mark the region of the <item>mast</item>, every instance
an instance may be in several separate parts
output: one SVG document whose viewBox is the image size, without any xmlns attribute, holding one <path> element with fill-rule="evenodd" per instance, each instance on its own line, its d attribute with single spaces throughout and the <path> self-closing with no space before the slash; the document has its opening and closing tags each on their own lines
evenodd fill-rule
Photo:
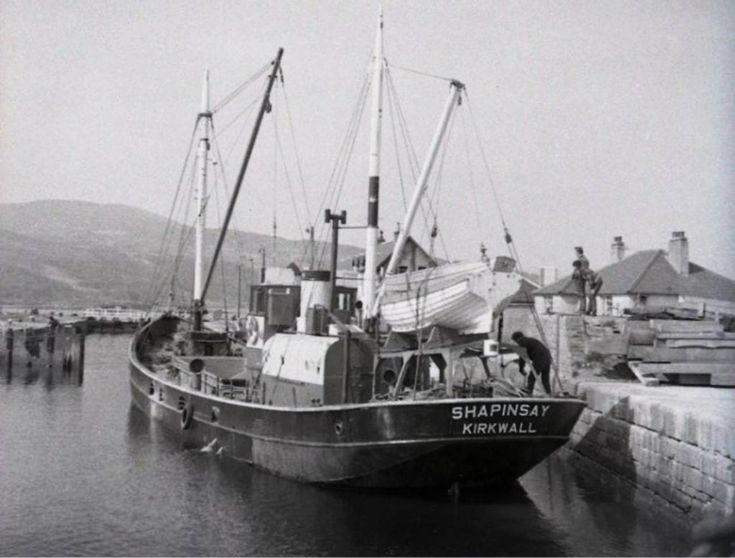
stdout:
<svg viewBox="0 0 735 558">
<path fill-rule="evenodd" d="M 208 170 L 208 154 L 210 146 L 209 137 L 209 130 L 212 116 L 209 110 L 209 69 L 205 70 L 201 102 L 201 111 L 198 116 L 200 123 L 200 136 L 198 148 L 198 177 L 196 193 L 197 209 L 197 215 L 195 227 L 195 254 L 194 287 L 193 296 L 195 303 L 202 300 L 203 253 L 204 247 L 204 235 L 206 223 L 207 174 Z"/>
<path fill-rule="evenodd" d="M 239 193 L 257 138 L 265 112 L 270 110 L 270 103 L 269 99 L 272 88 L 279 70 L 284 48 L 279 48 L 270 73 L 264 95 L 256 119 L 236 182 L 227 210 L 226 214 L 206 279 L 201 293 L 201 297 L 195 305 L 195 329 L 201 329 L 202 310 L 204 302 L 226 234 Z"/>
<path fill-rule="evenodd" d="M 386 270 L 386 275 L 394 273 L 397 264 L 406 242 L 422 196 L 426 190 L 427 182 L 449 122 L 453 110 L 457 104 L 465 85 L 454 79 L 450 86 L 450 93 L 445 105 L 439 124 L 435 132 L 428 154 L 421 171 L 406 215 Z M 372 311 L 374 316 L 377 312 L 379 304 L 385 288 L 385 282 L 377 296 Z"/>
<path fill-rule="evenodd" d="M 363 281 L 363 304 L 367 318 L 371 318 L 373 314 L 373 307 L 375 303 L 376 273 L 376 256 L 378 241 L 379 180 L 380 172 L 380 161 L 381 139 L 383 78 L 383 22 L 382 9 L 380 7 L 375 44 L 373 62 L 372 96 L 369 165 L 369 182 L 368 213 L 366 239 L 365 266 Z"/>
</svg>

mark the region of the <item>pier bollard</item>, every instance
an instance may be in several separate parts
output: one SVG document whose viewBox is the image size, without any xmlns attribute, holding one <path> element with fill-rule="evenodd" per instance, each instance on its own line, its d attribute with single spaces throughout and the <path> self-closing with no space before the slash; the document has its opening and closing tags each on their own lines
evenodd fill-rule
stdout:
<svg viewBox="0 0 735 558">
<path fill-rule="evenodd" d="M 77 339 L 79 344 L 78 355 L 78 371 L 79 377 L 78 384 L 81 385 L 83 381 L 84 376 L 85 356 L 85 349 L 86 337 L 84 333 L 80 332 Z"/>
<path fill-rule="evenodd" d="M 14 341 L 14 336 L 15 336 L 13 328 L 9 327 L 5 334 L 5 345 L 7 352 L 7 358 L 8 376 L 10 376 L 12 368 L 13 363 Z"/>
</svg>

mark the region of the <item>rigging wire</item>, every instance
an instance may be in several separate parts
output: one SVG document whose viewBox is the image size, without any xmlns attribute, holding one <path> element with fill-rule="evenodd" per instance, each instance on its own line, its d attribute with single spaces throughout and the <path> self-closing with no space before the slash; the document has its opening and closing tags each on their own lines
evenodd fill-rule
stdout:
<svg viewBox="0 0 735 558">
<path fill-rule="evenodd" d="M 329 206 L 334 207 L 339 201 L 349 163 L 354 147 L 370 84 L 370 76 L 368 73 L 364 80 L 347 129 L 328 183 L 328 187 L 312 226 L 316 226 L 316 220 L 324 208 Z M 327 247 L 326 238 L 329 233 L 329 227 L 323 226 L 321 230 L 320 241 L 324 240 L 317 264 L 321 266 L 325 258 Z"/>
<path fill-rule="evenodd" d="M 177 206 L 182 185 L 185 175 L 198 127 L 199 118 L 197 118 L 194 125 L 187 150 L 186 156 L 178 180 L 174 198 L 169 214 L 153 269 L 154 277 L 157 276 L 162 264 L 162 259 L 167 245 L 173 219 L 173 215 Z M 155 286 L 155 281 L 152 279 L 150 283 L 151 287 L 149 290 L 149 306 L 154 305 L 157 297 Z"/>
<path fill-rule="evenodd" d="M 222 298 L 225 320 L 225 331 L 229 332 L 229 322 L 228 317 L 229 315 L 227 301 L 226 276 L 225 271 L 225 257 L 223 253 L 219 260 L 222 285 Z M 215 195 L 215 205 L 218 225 L 222 227 L 222 220 L 220 210 L 220 202 L 217 188 L 215 183 L 214 191 Z"/>
<path fill-rule="evenodd" d="M 212 130 L 213 144 L 215 148 L 214 150 L 217 164 L 217 166 L 222 177 L 224 191 L 227 198 L 229 198 L 229 192 L 228 183 L 226 175 L 226 170 L 223 161 L 217 134 L 215 131 L 213 123 Z M 241 229 L 233 227 L 236 241 L 236 247 L 238 255 L 238 263 L 242 262 L 244 253 Z"/>
<path fill-rule="evenodd" d="M 467 103 L 470 119 L 471 120 L 480 151 L 491 189 L 495 203 L 501 222 L 506 233 L 508 236 L 508 229 L 497 192 L 488 161 L 485 152 L 481 138 L 473 112 L 468 93 L 465 87 L 465 98 Z"/>
<path fill-rule="evenodd" d="M 510 233 L 502 210 L 490 169 L 477 126 L 467 92 L 465 90 L 465 97 L 480 151 L 497 209 L 504 229 L 505 239 L 511 257 L 515 259 L 519 274 L 523 277 L 525 275 L 518 251 Z M 548 346 L 548 342 L 543 324 L 534 305 L 531 305 L 531 311 L 534 321 L 543 343 Z M 560 377 L 556 360 L 552 359 L 554 375 L 554 380 L 563 392 L 564 387 Z"/>
<path fill-rule="evenodd" d="M 239 143 L 242 137 L 248 129 L 250 123 L 248 118 L 243 118 L 243 123 L 238 134 L 232 142 L 230 149 L 227 154 L 225 159 L 225 163 L 228 163 L 232 154 Z M 241 115 L 246 113 L 249 118 L 250 113 L 259 101 L 262 100 L 262 97 L 267 87 L 267 79 L 262 85 L 255 102 L 251 102 L 248 106 L 248 111 L 241 111 Z"/>
<path fill-rule="evenodd" d="M 213 114 L 219 111 L 227 105 L 233 100 L 252 83 L 268 71 L 272 64 L 271 61 L 265 64 L 254 73 L 220 101 L 212 108 L 211 113 Z"/>
<path fill-rule="evenodd" d="M 250 111 L 255 107 L 260 99 L 256 97 L 236 114 L 228 123 L 224 125 L 219 133 L 224 135 L 227 130 L 238 120 L 245 115 L 249 116 Z"/>
<path fill-rule="evenodd" d="M 174 256 L 174 269 L 171 275 L 164 278 L 160 283 L 154 294 L 156 301 L 166 287 L 176 274 L 181 263 L 183 256 L 182 252 L 186 233 L 186 239 L 190 237 L 194 230 L 194 225 L 188 227 L 184 224 L 180 227 L 178 247 Z M 181 219 L 181 223 L 186 223 L 187 217 L 190 211 L 191 195 L 187 197 L 184 213 Z M 193 189 L 193 184 L 195 176 L 194 169 L 196 165 L 196 157 L 192 162 L 192 167 L 188 187 L 190 193 Z M 194 223 L 197 222 L 195 218 Z"/>
<path fill-rule="evenodd" d="M 281 86 L 280 90 L 283 94 L 288 124 L 294 150 L 300 183 L 304 200 L 304 205 L 307 215 L 307 222 L 310 221 L 311 212 L 310 212 L 304 177 L 302 168 L 301 159 L 299 155 L 298 146 L 296 139 L 294 126 L 287 95 L 282 73 L 281 74 Z"/>
<path fill-rule="evenodd" d="M 386 97 L 388 101 L 389 120 L 391 125 L 392 136 L 394 145 L 394 150 L 396 158 L 396 163 L 398 174 L 404 213 L 407 209 L 407 202 L 400 153 L 398 140 L 395 122 L 396 118 L 394 114 L 394 105 L 392 96 L 390 93 L 390 88 L 388 88 Z M 407 157 L 411 157 L 408 154 Z M 409 160 L 409 166 L 410 164 L 410 158 Z"/>
<path fill-rule="evenodd" d="M 282 71 L 280 72 L 280 91 L 283 97 L 291 142 L 296 161 L 297 173 L 301 188 L 306 216 L 306 222 L 310 224 L 311 216 L 302 165 L 295 133 L 295 129 L 289 103 Z M 282 146 L 280 146 L 286 181 L 288 186 L 294 208 L 299 229 L 301 235 L 308 234 L 308 230 L 303 227 L 293 191 L 290 177 L 285 162 L 285 152 Z M 303 236 L 303 251 L 298 261 L 299 265 L 303 267 L 310 247 L 309 245 L 310 241 L 309 236 Z M 280 142 L 280 136 L 278 140 Z"/>
<path fill-rule="evenodd" d="M 191 157 L 200 120 L 222 110 L 251 84 L 261 77 L 271 66 L 270 62 L 259 69 L 213 107 L 209 115 L 198 115 L 194 125 L 183 165 L 182 166 L 175 194 L 153 268 L 153 276 L 148 297 L 150 309 L 158 304 L 161 293 L 170 283 L 172 292 L 181 285 L 178 279 L 178 271 L 183 261 L 184 251 L 189 242 L 194 229 L 194 225 L 189 226 L 185 224 L 179 225 L 178 238 L 178 248 L 174 254 L 174 271 L 170 274 L 161 274 L 161 270 L 166 253 L 175 245 L 175 216 L 182 211 L 182 188 Z M 214 130 L 214 124 L 211 118 L 212 134 L 220 162 L 219 166 L 226 189 L 225 164 Z M 258 99 L 256 98 L 242 110 L 223 128 L 223 132 L 254 107 Z M 192 196 L 187 196 L 187 201 L 183 214 L 179 219 L 181 223 L 186 223 L 190 208 Z M 192 168 L 188 191 L 192 191 L 195 173 Z M 208 202 L 209 196 L 203 203 L 203 212 Z M 215 170 L 214 176 L 216 185 L 217 174 Z M 241 130 L 238 139 L 243 134 Z M 235 140 L 232 150 L 237 142 Z M 158 282 L 154 277 L 159 277 Z"/>
<path fill-rule="evenodd" d="M 392 99 L 395 107 L 399 127 L 408 159 L 413 182 L 415 183 L 417 179 L 419 163 L 415 148 L 411 139 L 406 119 L 401 107 L 396 87 L 389 69 L 386 69 L 386 82 L 388 86 L 387 91 L 389 92 L 388 97 Z M 426 228 L 429 221 L 426 214 L 426 209 L 423 198 L 419 206 L 421 210 L 424 221 L 424 227 Z M 395 149 L 398 150 L 397 144 Z"/>
<path fill-rule="evenodd" d="M 461 117 L 463 135 L 465 151 L 467 159 L 467 168 L 469 175 L 469 179 L 474 205 L 476 224 L 479 231 L 483 226 L 483 222 L 481 219 L 479 209 L 479 203 L 476 190 L 474 176 L 473 167 L 470 154 L 469 143 L 465 114 L 464 111 L 461 111 L 460 119 Z"/>
<path fill-rule="evenodd" d="M 451 83 L 455 79 L 444 76 L 410 68 L 390 63 L 390 66 L 399 70 L 408 72 L 423 76 L 450 82 Z"/>
<path fill-rule="evenodd" d="M 295 219 L 298 227 L 302 234 L 305 229 L 303 227 L 294 190 L 286 162 L 285 153 L 281 141 L 279 131 L 277 126 L 274 127 L 277 151 L 277 154 L 280 154 L 280 159 L 283 166 L 283 172 L 284 178 L 289 194 L 294 212 Z"/>
<path fill-rule="evenodd" d="M 309 228 L 312 235 L 315 230 L 324 209 L 330 206 L 334 197 L 336 186 L 336 178 L 339 174 L 340 168 L 342 164 L 342 159 L 345 158 L 351 135 L 356 134 L 353 130 L 358 114 L 362 114 L 363 107 L 365 102 L 371 81 L 372 75 L 372 71 L 365 71 L 358 90 L 358 95 L 346 130 L 337 153 L 337 156 L 317 211 L 313 215 L 313 220 Z M 320 223 L 319 234 L 315 243 L 321 244 L 326 241 L 329 234 L 329 228 L 324 223 Z M 373 58 L 371 53 L 366 66 L 369 70 Z M 326 247 L 323 247 L 319 261 L 322 262 Z M 312 259 L 316 256 L 312 247 Z"/>
<path fill-rule="evenodd" d="M 352 111 L 350 119 L 338 151 L 336 160 L 327 183 L 327 187 L 324 192 L 317 211 L 314 215 L 312 224 L 315 226 L 323 210 L 331 199 L 332 191 L 334 187 L 334 183 L 342 158 L 350 137 L 356 116 L 362 109 L 363 100 L 366 95 L 366 91 L 369 87 L 370 81 L 370 73 L 366 73 L 360 85 L 358 97 Z"/>
<path fill-rule="evenodd" d="M 417 180 L 419 164 L 417 154 L 409 133 L 407 121 L 400 104 L 396 87 L 393 78 L 388 69 L 386 69 L 386 81 L 388 85 L 389 97 L 392 97 L 395 104 L 400 129 L 406 151 L 410 155 L 408 160 L 412 163 L 410 167 L 414 184 Z M 424 226 L 423 234 L 430 235 L 431 231 L 430 222 L 436 218 L 436 212 L 430 199 L 423 196 L 419 205 L 422 214 Z M 427 215 L 427 211 L 432 219 Z"/>
<path fill-rule="evenodd" d="M 429 205 L 433 218 L 433 224 L 430 238 L 437 234 L 443 249 L 445 258 L 449 260 L 449 254 L 440 228 L 439 230 L 437 225 L 438 217 L 438 209 L 434 212 L 433 206 L 439 207 L 439 197 L 443 179 L 444 165 L 449 146 L 457 111 L 453 111 L 449 121 L 440 159 L 439 167 L 437 171 L 432 202 L 432 196 L 428 196 Z"/>
</svg>

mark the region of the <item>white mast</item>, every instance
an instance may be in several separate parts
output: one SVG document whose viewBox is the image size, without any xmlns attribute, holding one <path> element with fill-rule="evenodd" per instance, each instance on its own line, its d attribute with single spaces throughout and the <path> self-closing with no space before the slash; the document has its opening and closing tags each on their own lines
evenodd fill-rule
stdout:
<svg viewBox="0 0 735 558">
<path fill-rule="evenodd" d="M 419 177 L 399 235 L 397 239 L 386 271 L 386 275 L 394 273 L 398 261 L 403 250 L 422 196 L 426 190 L 428 178 L 430 174 L 454 108 L 457 104 L 464 85 L 456 80 L 451 82 L 450 93 L 438 126 L 435 132 L 430 148 Z M 384 282 L 377 296 L 372 311 L 376 315 L 385 287 Z"/>
<path fill-rule="evenodd" d="M 363 279 L 363 306 L 365 310 L 365 318 L 373 317 L 373 307 L 375 303 L 376 275 L 376 255 L 378 240 L 379 180 L 380 174 L 381 129 L 382 119 L 383 67 L 383 19 L 381 6 L 379 10 L 378 26 L 376 36 L 373 61 L 372 96 L 370 139 L 368 213 L 366 239 L 365 268 Z"/>
<path fill-rule="evenodd" d="M 197 216 L 195 228 L 195 259 L 194 282 L 194 300 L 200 302 L 202 297 L 203 283 L 203 252 L 204 234 L 206 222 L 207 174 L 209 143 L 209 131 L 211 116 L 209 109 L 209 69 L 205 70 L 201 104 L 201 111 L 198 117 L 200 121 L 200 136 L 198 148 L 198 167 L 199 171 L 196 194 L 197 208 Z"/>
</svg>

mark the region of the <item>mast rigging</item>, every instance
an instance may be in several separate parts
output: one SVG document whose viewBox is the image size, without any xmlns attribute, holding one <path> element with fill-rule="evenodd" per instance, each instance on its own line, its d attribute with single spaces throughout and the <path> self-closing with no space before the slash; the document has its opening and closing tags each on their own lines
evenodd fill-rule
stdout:
<svg viewBox="0 0 735 558">
<path fill-rule="evenodd" d="M 195 317 L 195 329 L 201 329 L 202 310 L 207 291 L 221 250 L 237 199 L 255 144 L 265 112 L 270 109 L 269 97 L 278 71 L 283 53 L 283 48 L 279 48 L 268 80 L 266 88 L 243 161 L 226 214 L 207 276 L 203 286 L 200 298 L 195 303 L 194 313 Z"/>
</svg>

